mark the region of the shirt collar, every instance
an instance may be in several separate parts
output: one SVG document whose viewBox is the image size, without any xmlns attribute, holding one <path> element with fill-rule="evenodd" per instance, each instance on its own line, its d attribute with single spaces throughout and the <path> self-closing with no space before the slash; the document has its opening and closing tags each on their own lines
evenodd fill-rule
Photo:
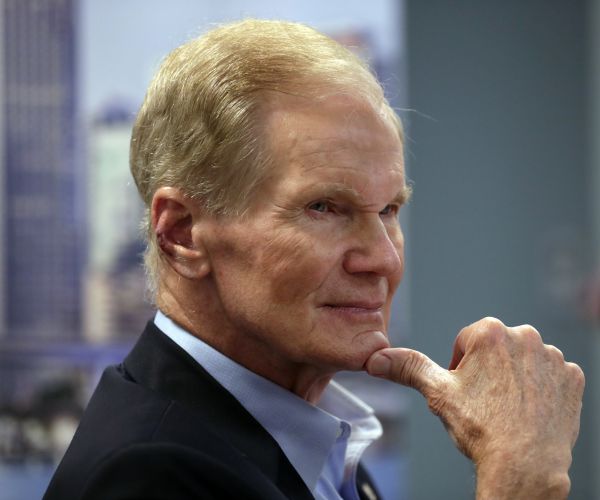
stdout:
<svg viewBox="0 0 600 500">
<path fill-rule="evenodd" d="M 353 438 L 370 442 L 381 435 L 381 427 L 371 408 L 332 380 L 325 390 L 318 406 L 314 406 L 291 392 L 240 365 L 182 328 L 158 310 L 154 320 L 156 326 L 188 353 L 214 378 L 237 399 L 254 418 L 271 434 L 310 490 L 314 492 L 317 482 L 332 449 L 338 439 L 348 439 L 352 431 Z"/>
</svg>

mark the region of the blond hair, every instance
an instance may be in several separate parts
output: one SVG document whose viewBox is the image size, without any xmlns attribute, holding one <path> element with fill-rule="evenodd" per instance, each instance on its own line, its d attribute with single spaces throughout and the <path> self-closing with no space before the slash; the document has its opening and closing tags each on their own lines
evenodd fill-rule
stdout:
<svg viewBox="0 0 600 500">
<path fill-rule="evenodd" d="M 145 229 L 148 244 L 145 259 L 149 290 L 154 296 L 161 255 L 151 227 L 149 213 L 154 192 L 161 186 L 178 187 L 189 197 L 200 201 L 208 213 L 238 216 L 248 207 L 258 186 L 264 181 L 270 168 L 268 151 L 261 140 L 258 115 L 269 91 L 320 98 L 339 92 L 348 92 L 365 98 L 397 127 L 400 138 L 402 134 L 400 121 L 385 99 L 382 88 L 363 61 L 333 40 L 305 25 L 280 21 L 246 20 L 217 28 L 175 49 L 164 60 L 149 87 L 133 128 L 130 152 L 130 167 L 139 192 L 146 206 Z"/>
</svg>

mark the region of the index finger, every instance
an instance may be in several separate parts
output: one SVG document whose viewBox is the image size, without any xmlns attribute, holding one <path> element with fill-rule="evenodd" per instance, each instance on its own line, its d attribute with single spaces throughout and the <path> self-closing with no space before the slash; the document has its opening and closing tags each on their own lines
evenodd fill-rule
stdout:
<svg viewBox="0 0 600 500">
<path fill-rule="evenodd" d="M 456 337 L 453 348 L 453 354 L 448 369 L 453 370 L 457 369 L 465 355 L 477 339 L 483 336 L 488 337 L 498 337 L 506 333 L 507 327 L 503 322 L 496 318 L 490 317 L 486 317 L 462 329 Z"/>
</svg>

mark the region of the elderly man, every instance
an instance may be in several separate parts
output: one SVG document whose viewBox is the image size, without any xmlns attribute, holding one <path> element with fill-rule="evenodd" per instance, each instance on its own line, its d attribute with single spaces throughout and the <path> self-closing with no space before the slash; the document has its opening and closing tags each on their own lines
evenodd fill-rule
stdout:
<svg viewBox="0 0 600 500">
<path fill-rule="evenodd" d="M 570 487 L 568 470 L 577 433 L 584 380 L 580 368 L 564 361 L 559 350 L 543 344 L 538 333 L 530 326 L 508 328 L 496 319 L 484 319 L 464 329 L 457 338 L 448 372 L 417 351 L 389 347 L 387 330 L 393 294 L 403 274 L 403 236 L 397 215 L 409 197 L 403 165 L 403 138 L 400 123 L 371 73 L 354 55 L 323 35 L 299 24 L 250 20 L 218 28 L 182 46 L 167 57 L 150 86 L 134 127 L 131 145 L 131 170 L 148 211 L 146 264 L 158 311 L 123 364 L 106 369 L 71 445 L 46 493 L 45 499 L 168 499 L 201 498 L 302 499 L 377 498 L 376 490 L 359 463 L 363 451 L 382 431 L 371 409 L 330 379 L 338 370 L 362 370 L 418 389 L 444 423 L 460 450 L 475 461 L 478 499 L 565 499 Z"/>
</svg>

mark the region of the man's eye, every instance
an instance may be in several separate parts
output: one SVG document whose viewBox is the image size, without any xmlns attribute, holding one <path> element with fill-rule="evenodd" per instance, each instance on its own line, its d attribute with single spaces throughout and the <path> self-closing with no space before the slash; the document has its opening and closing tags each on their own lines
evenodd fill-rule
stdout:
<svg viewBox="0 0 600 500">
<path fill-rule="evenodd" d="M 326 213 L 328 211 L 330 207 L 328 203 L 326 202 L 321 201 L 313 203 L 308 207 L 310 210 L 322 213 Z"/>
<path fill-rule="evenodd" d="M 397 214 L 398 210 L 398 209 L 397 205 L 388 204 L 384 209 L 380 211 L 380 215 L 393 215 Z"/>
</svg>

